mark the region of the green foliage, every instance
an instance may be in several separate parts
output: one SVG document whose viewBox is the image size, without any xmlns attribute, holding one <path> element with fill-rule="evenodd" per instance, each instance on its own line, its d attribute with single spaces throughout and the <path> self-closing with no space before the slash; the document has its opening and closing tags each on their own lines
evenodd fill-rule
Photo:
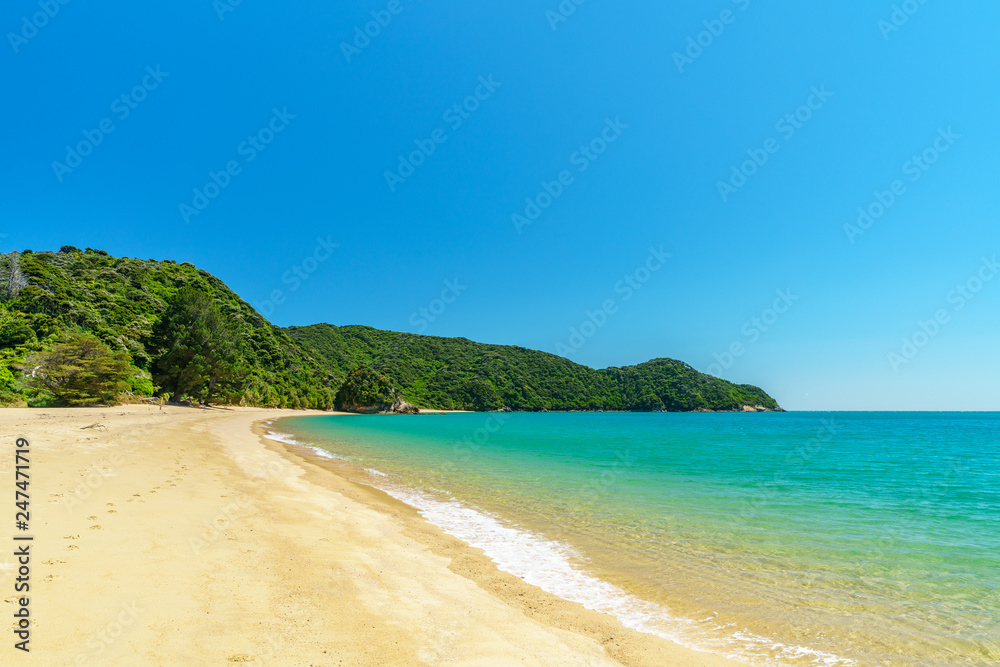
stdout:
<svg viewBox="0 0 1000 667">
<path fill-rule="evenodd" d="M 0 256 L 0 403 L 44 405 L 57 399 L 43 386 L 25 384 L 19 365 L 71 332 L 86 331 L 131 361 L 126 389 L 140 395 L 166 394 L 260 406 L 333 409 L 337 390 L 359 366 L 390 378 L 404 400 L 427 408 L 485 410 L 507 407 L 516 410 L 736 410 L 747 404 L 777 409 L 776 402 L 760 389 L 707 376 L 680 362 L 663 358 L 632 367 L 595 370 L 548 353 L 517 347 L 479 344 L 462 338 L 452 339 L 388 332 L 360 326 L 338 327 L 324 324 L 286 329 L 273 326 L 214 276 L 187 263 L 110 257 L 105 251 L 66 246 L 60 253 L 27 251 Z M 389 398 L 384 386 L 370 379 L 360 398 Z"/>
<path fill-rule="evenodd" d="M 620 388 L 624 404 L 634 410 L 692 411 L 701 409 L 722 410 L 739 410 L 745 405 L 758 406 L 773 409 L 779 408 L 775 400 L 758 388 L 747 385 L 736 385 L 701 373 L 680 361 L 665 359 L 657 359 L 636 366 L 621 368 L 612 368 L 601 371 L 612 377 Z"/>
<path fill-rule="evenodd" d="M 624 410 L 643 411 L 740 410 L 744 404 L 776 409 L 777 403 L 760 389 L 707 376 L 679 361 L 661 359 L 630 367 L 595 370 L 548 353 L 518 347 L 478 344 L 463 338 L 451 339 L 383 331 L 361 326 L 339 327 L 324 324 L 288 329 L 289 334 L 322 361 L 329 373 L 342 382 L 349 370 L 364 364 L 394 379 L 404 400 L 426 407 L 445 409 L 491 410 L 506 407 L 515 410 Z"/>
<path fill-rule="evenodd" d="M 133 372 L 129 379 L 129 386 L 128 390 L 134 395 L 148 397 L 153 395 L 155 391 L 151 375 L 147 372 L 133 367 Z"/>
<path fill-rule="evenodd" d="M 67 332 L 82 330 L 92 333 L 112 349 L 127 353 L 137 371 L 130 379 L 132 393 L 151 396 L 163 382 L 151 371 L 161 350 L 152 333 L 178 292 L 188 287 L 210 295 L 222 317 L 237 337 L 237 366 L 245 371 L 242 393 L 225 398 L 245 405 L 331 409 L 338 384 L 286 333 L 264 320 L 256 311 L 213 276 L 188 263 L 116 258 L 101 250 L 68 248 L 62 252 L 16 253 L 18 268 L 28 283 L 14 295 L 0 289 L 0 365 L 14 376 L 15 382 L 4 384 L 4 374 L 0 370 L 0 402 L 46 404 L 53 398 L 41 389 L 21 385 L 19 378 L 24 374 L 14 366 Z M 0 257 L 0 277 L 10 268 L 10 255 Z"/>
<path fill-rule="evenodd" d="M 392 407 L 398 398 L 398 393 L 387 376 L 377 372 L 366 366 L 359 366 L 350 372 L 335 397 L 335 405 L 338 410 L 357 411 L 385 411 Z"/>
<path fill-rule="evenodd" d="M 29 387 L 49 393 L 59 403 L 72 406 L 90 405 L 97 403 L 110 403 L 129 386 L 128 378 L 132 375 L 127 354 L 120 352 L 115 352 L 91 334 L 70 333 L 57 340 L 49 349 L 29 355 L 21 369 L 29 374 L 26 383 Z"/>
<path fill-rule="evenodd" d="M 152 370 L 162 388 L 175 395 L 186 396 L 206 402 L 219 398 L 231 402 L 242 395 L 245 372 L 241 365 L 240 342 L 235 326 L 223 313 L 209 294 L 186 286 L 174 294 L 167 308 L 154 328 L 151 340 L 159 352 L 153 364 Z"/>
<path fill-rule="evenodd" d="M 0 405 L 15 405 L 19 403 L 23 400 L 22 392 L 20 384 L 14 373 L 10 367 L 11 359 L 0 354 Z"/>
</svg>

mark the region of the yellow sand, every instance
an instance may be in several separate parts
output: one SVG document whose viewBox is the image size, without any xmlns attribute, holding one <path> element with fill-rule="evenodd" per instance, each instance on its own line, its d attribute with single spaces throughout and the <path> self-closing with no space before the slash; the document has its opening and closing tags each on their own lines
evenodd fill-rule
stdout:
<svg viewBox="0 0 1000 667">
<path fill-rule="evenodd" d="M 250 409 L 126 408 L 0 410 L 0 494 L 9 529 L 0 535 L 0 588 L 7 615 L 16 609 L 12 561 L 14 498 L 14 438 L 27 437 L 31 444 L 31 638 L 29 655 L 14 649 L 14 633 L 4 633 L 0 663 L 43 665 L 222 665 L 231 663 L 281 665 L 727 665 L 734 663 L 626 629 L 613 618 L 561 600 L 496 569 L 482 553 L 437 530 L 408 507 L 371 488 L 349 481 L 337 465 L 261 437 L 260 421 L 304 412 Z"/>
</svg>

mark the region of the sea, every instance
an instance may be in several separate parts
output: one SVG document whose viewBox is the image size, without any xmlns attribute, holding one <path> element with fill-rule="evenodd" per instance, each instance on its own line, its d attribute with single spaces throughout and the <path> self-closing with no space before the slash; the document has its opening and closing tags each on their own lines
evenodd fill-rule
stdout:
<svg viewBox="0 0 1000 667">
<path fill-rule="evenodd" d="M 497 567 L 553 594 L 616 617 L 627 627 L 754 665 L 1000 665 L 1000 413 L 789 412 L 785 413 L 461 413 L 402 416 L 326 416 L 286 418 L 271 424 L 272 437 L 311 448 L 356 470 L 361 480 L 416 508 L 428 521 L 489 555 Z"/>
</svg>

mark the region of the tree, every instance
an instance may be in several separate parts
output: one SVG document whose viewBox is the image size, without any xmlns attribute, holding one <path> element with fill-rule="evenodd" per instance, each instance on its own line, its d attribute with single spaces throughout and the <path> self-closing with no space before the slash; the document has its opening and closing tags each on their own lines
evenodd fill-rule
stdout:
<svg viewBox="0 0 1000 667">
<path fill-rule="evenodd" d="M 68 333 L 58 340 L 47 350 L 31 355 L 16 368 L 28 373 L 27 386 L 50 392 L 57 401 L 72 406 L 114 402 L 116 396 L 129 386 L 128 380 L 132 371 L 127 353 L 115 352 L 94 335 L 78 333 Z"/>
<path fill-rule="evenodd" d="M 399 394 L 388 377 L 366 366 L 359 366 L 352 370 L 343 384 L 338 391 L 335 398 L 335 407 L 340 410 L 371 412 L 388 411 L 394 406 L 399 398 Z"/>
<path fill-rule="evenodd" d="M 0 405 L 11 405 L 19 403 L 22 399 L 19 383 L 17 378 L 11 369 L 20 370 L 15 366 L 8 366 L 11 360 L 7 354 L 0 352 Z"/>
<path fill-rule="evenodd" d="M 491 383 L 476 376 L 466 381 L 455 391 L 464 403 L 463 408 L 474 410 L 492 410 L 501 406 L 501 402 L 495 388 Z"/>
<path fill-rule="evenodd" d="M 28 282 L 21 270 L 17 252 L 12 252 L 4 258 L 0 258 L 0 298 L 11 300 L 16 299 L 21 290 L 27 286 Z"/>
<path fill-rule="evenodd" d="M 21 313 L 11 314 L 4 306 L 0 305 L 0 348 L 13 348 L 24 345 L 33 344 L 37 341 L 37 336 Z"/>
<path fill-rule="evenodd" d="M 154 382 L 175 396 L 189 396 L 206 403 L 216 398 L 237 399 L 242 393 L 246 373 L 239 353 L 241 341 L 232 322 L 227 319 L 209 294 L 187 287 L 177 291 L 152 333 L 153 344 L 161 350 L 153 365 Z"/>
</svg>

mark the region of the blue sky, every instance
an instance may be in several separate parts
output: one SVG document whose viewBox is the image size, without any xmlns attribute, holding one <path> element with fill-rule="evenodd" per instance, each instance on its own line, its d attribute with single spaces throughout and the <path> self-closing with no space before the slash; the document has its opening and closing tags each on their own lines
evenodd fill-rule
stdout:
<svg viewBox="0 0 1000 667">
<path fill-rule="evenodd" d="M 499 3 L 345 2 L 202 2 L 157 5 L 14 0 L 4 7 L 0 112 L 7 128 L 0 201 L 0 251 L 57 249 L 64 244 L 105 249 L 114 255 L 189 261 L 219 276 L 278 325 L 355 324 L 543 349 L 598 368 L 669 356 L 734 381 L 761 385 L 789 409 L 1000 409 L 996 380 L 1000 370 L 1000 284 L 992 260 L 1000 251 L 999 123 L 1000 7 L 986 0 L 816 3 L 713 0 L 681 4 L 527 1 Z M 874 214 L 858 226 L 859 207 Z"/>
</svg>

